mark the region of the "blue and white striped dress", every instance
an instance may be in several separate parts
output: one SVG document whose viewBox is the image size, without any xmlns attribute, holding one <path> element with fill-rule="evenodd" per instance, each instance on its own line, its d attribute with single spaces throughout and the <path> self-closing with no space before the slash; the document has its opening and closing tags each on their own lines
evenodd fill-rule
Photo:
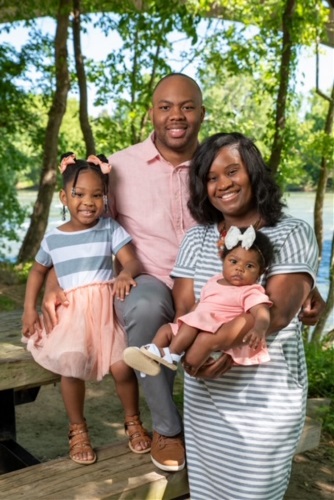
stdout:
<svg viewBox="0 0 334 500">
<path fill-rule="evenodd" d="M 184 417 L 187 458 L 191 500 L 281 500 L 288 486 L 292 458 L 304 424 L 307 389 L 307 375 L 300 323 L 296 317 L 284 330 L 266 337 L 271 361 L 260 365 L 234 367 L 218 380 L 202 380 L 185 375 L 185 392 Z M 273 241 L 276 258 L 262 281 L 264 287 L 267 278 L 278 274 L 297 273 L 308 273 L 315 281 L 318 262 L 318 249 L 313 230 L 306 222 L 290 217 L 285 217 L 276 226 L 260 229 Z M 221 262 L 217 254 L 217 244 L 219 233 L 216 225 L 194 227 L 185 235 L 172 276 L 194 278 L 195 295 L 198 300 L 201 289 L 208 279 L 221 271 Z"/>
</svg>

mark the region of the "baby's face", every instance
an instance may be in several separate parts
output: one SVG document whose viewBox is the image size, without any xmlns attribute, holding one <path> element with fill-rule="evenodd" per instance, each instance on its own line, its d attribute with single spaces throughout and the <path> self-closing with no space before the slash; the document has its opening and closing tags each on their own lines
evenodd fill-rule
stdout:
<svg viewBox="0 0 334 500">
<path fill-rule="evenodd" d="M 258 279 L 261 274 L 261 265 L 259 253 L 255 250 L 247 250 L 239 246 L 232 249 L 223 261 L 223 274 L 226 281 L 232 285 L 239 286 L 251 285 L 257 282 Z"/>
</svg>

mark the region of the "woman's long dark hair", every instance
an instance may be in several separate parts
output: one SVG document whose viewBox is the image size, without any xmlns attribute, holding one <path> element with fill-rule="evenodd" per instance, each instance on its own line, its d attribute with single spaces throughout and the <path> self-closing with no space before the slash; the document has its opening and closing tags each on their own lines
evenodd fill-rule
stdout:
<svg viewBox="0 0 334 500">
<path fill-rule="evenodd" d="M 189 182 L 190 184 L 190 199 L 188 203 L 189 210 L 194 218 L 198 223 L 205 224 L 217 223 L 223 220 L 224 216 L 220 211 L 213 207 L 208 198 L 207 188 L 208 176 L 212 163 L 222 148 L 236 146 L 242 160 L 248 172 L 255 205 L 262 219 L 266 221 L 266 225 L 273 226 L 279 221 L 283 214 L 283 207 L 286 205 L 281 201 L 282 193 L 269 168 L 265 163 L 259 150 L 252 140 L 240 133 L 235 132 L 233 133 L 218 133 L 213 135 L 208 138 L 200 145 L 195 154 L 190 166 Z"/>
</svg>

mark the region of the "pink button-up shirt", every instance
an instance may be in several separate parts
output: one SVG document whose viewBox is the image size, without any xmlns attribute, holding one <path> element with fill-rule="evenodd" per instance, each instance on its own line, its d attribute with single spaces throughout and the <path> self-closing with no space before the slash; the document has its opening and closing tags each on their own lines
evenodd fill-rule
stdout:
<svg viewBox="0 0 334 500">
<path fill-rule="evenodd" d="M 137 255 L 144 267 L 145 272 L 150 274 L 165 282 L 168 286 L 172 286 L 172 280 L 169 275 L 174 265 L 180 244 L 186 231 L 196 224 L 186 207 L 189 195 L 188 188 L 188 177 L 189 161 L 175 167 L 167 161 L 160 155 L 153 142 L 153 134 L 143 142 L 111 155 L 109 160 L 112 165 L 109 202 L 112 208 L 112 215 L 126 230 L 132 236 Z"/>
</svg>

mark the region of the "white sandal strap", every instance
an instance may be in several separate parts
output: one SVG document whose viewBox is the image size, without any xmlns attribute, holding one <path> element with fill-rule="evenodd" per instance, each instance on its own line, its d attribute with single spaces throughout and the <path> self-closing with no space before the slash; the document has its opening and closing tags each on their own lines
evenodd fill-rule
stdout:
<svg viewBox="0 0 334 500">
<path fill-rule="evenodd" d="M 179 363 L 184 353 L 183 353 L 180 355 L 173 353 L 171 353 L 169 348 L 167 347 L 162 349 L 164 353 L 163 359 L 172 364 L 175 363 Z"/>
</svg>

